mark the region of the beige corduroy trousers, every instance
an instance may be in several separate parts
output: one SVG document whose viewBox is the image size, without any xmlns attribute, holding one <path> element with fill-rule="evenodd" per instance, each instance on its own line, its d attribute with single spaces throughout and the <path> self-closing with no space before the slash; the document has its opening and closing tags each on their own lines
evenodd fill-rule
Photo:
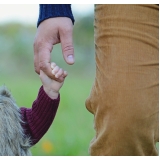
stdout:
<svg viewBox="0 0 160 160">
<path fill-rule="evenodd" d="M 102 5 L 95 5 L 95 18 L 94 23 L 95 45 L 96 75 L 94 83 L 90 94 L 86 101 L 86 107 L 94 116 L 94 125 L 96 133 L 90 144 L 89 153 L 94 156 L 102 155 L 111 156 L 149 156 L 159 155 L 155 145 L 159 138 L 159 59 L 159 6 L 150 4 L 149 5 L 117 4 L 119 5 L 113 4 L 106 5 L 100 4 Z"/>
</svg>

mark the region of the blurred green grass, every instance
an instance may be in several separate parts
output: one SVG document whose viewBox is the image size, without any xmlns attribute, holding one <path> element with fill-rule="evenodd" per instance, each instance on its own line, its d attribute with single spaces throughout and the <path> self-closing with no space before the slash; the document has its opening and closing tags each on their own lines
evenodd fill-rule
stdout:
<svg viewBox="0 0 160 160">
<path fill-rule="evenodd" d="M 74 26 L 74 36 L 73 34 L 74 41 L 75 57 L 76 61 L 73 66 L 69 66 L 64 62 L 60 45 L 54 46 L 51 56 L 52 61 L 56 62 L 61 67 L 65 69 L 69 74 L 60 92 L 61 94 L 61 99 L 57 114 L 51 127 L 41 140 L 31 149 L 34 156 L 53 155 L 62 155 L 60 156 L 69 155 L 88 155 L 89 144 L 94 135 L 93 122 L 93 115 L 86 110 L 85 105 L 85 101 L 89 94 L 94 79 L 95 65 L 94 57 L 93 28 L 93 15 L 89 15 L 84 18 L 76 18 L 77 21 Z M 10 90 L 19 106 L 30 107 L 32 106 L 32 102 L 36 99 L 41 83 L 38 76 L 34 71 L 33 58 L 33 43 L 36 32 L 36 26 L 29 26 L 16 23 L 8 23 L 0 25 L 0 56 L 1 54 L 0 63 L 0 85 L 5 84 Z"/>
<path fill-rule="evenodd" d="M 51 155 L 58 156 L 85 156 L 89 155 L 88 152 L 89 144 L 95 134 L 93 124 L 94 116 L 90 113 L 89 113 L 85 107 L 85 100 L 89 95 L 94 79 L 95 70 L 93 26 L 93 15 L 77 20 L 74 27 L 74 42 L 76 63 L 72 66 L 67 65 L 64 61 L 61 52 L 60 45 L 55 45 L 52 54 L 52 61 L 56 62 L 61 67 L 67 70 L 69 74 L 60 92 L 61 94 L 61 101 L 56 116 L 52 125 L 48 131 L 44 136 L 31 150 L 34 156 L 47 156 Z M 15 23 L 0 25 L 0 56 L 1 54 L 0 63 L 0 85 L 5 84 L 11 91 L 19 106 L 31 107 L 34 100 L 36 99 L 41 83 L 38 76 L 34 71 L 33 60 L 33 41 L 36 30 L 36 26 L 25 26 Z M 156 144 L 159 151 L 159 143 Z"/>
<path fill-rule="evenodd" d="M 32 147 L 32 154 L 36 156 L 51 155 L 76 155 L 74 156 L 81 155 L 88 155 L 88 150 L 89 144 L 94 135 L 93 124 L 93 116 L 89 113 L 85 107 L 85 101 L 90 92 L 90 88 L 92 84 L 89 78 L 80 78 L 80 76 L 75 76 L 77 77 L 71 75 L 67 77 L 63 87 L 62 87 L 60 92 L 61 98 L 60 105 L 58 109 L 57 114 L 52 125 L 48 131 L 42 139 L 36 145 Z M 5 84 L 11 91 L 16 101 L 19 106 L 31 107 L 32 103 L 36 98 L 39 88 L 41 84 L 38 76 L 29 77 L 27 76 L 22 76 L 18 75 L 11 77 L 7 75 L 3 75 L 0 79 L 0 84 Z"/>
<path fill-rule="evenodd" d="M 69 74 L 60 92 L 61 98 L 60 104 L 58 109 L 57 114 L 53 122 L 53 123 L 48 131 L 40 141 L 34 146 L 31 149 L 33 156 L 89 156 L 88 151 L 89 145 L 91 140 L 95 135 L 93 127 L 93 115 L 86 110 L 85 105 L 85 101 L 89 94 L 94 79 L 93 75 L 91 76 L 85 76 L 81 77 L 80 75 Z M 5 84 L 11 91 L 16 101 L 19 106 L 31 107 L 32 103 L 36 98 L 39 88 L 41 85 L 38 75 L 30 75 L 30 76 L 23 74 L 15 73 L 10 74 L 2 74 L 0 80 L 0 84 Z M 157 143 L 156 146 L 159 151 L 159 143 Z"/>
</svg>

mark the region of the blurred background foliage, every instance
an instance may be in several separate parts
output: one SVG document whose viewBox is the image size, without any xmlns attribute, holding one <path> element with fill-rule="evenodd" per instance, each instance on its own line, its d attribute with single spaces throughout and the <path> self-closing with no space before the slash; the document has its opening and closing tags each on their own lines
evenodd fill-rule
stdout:
<svg viewBox="0 0 160 160">
<path fill-rule="evenodd" d="M 54 47 L 52 53 L 52 61 L 56 62 L 61 67 L 67 70 L 69 74 L 60 92 L 61 94 L 61 102 L 57 114 L 51 127 L 41 140 L 31 149 L 34 156 L 84 156 L 89 155 L 88 152 L 89 144 L 94 135 L 93 123 L 94 117 L 85 107 L 85 101 L 89 95 L 92 86 L 94 82 L 95 73 L 94 44 L 93 13 L 84 17 L 77 16 L 75 17 L 76 21 L 74 27 L 73 37 L 74 41 L 75 57 L 76 61 L 74 65 L 68 65 L 64 62 L 61 49 L 59 44 Z M 34 72 L 33 57 L 33 43 L 36 32 L 36 25 L 26 25 L 19 23 L 13 22 L 11 23 L 0 24 L 0 85 L 6 85 L 11 91 L 18 105 L 31 108 L 33 102 L 36 98 L 39 89 L 41 85 L 38 75 Z M 157 147 L 159 148 L 159 143 L 157 143 Z"/>
<path fill-rule="evenodd" d="M 60 66 L 68 71 L 69 74 L 60 92 L 61 94 L 61 100 L 59 108 L 53 124 L 45 135 L 36 145 L 32 147 L 32 154 L 37 156 L 48 155 L 62 155 L 60 156 L 69 155 L 82 156 L 89 155 L 88 153 L 89 143 L 94 136 L 93 121 L 94 118 L 92 114 L 88 112 L 85 106 L 85 101 L 89 95 L 92 85 L 94 82 L 95 71 L 94 50 L 93 18 L 93 13 L 84 17 L 76 17 L 76 21 L 74 27 L 74 31 L 73 35 L 75 51 L 75 57 L 76 61 L 74 65 L 70 66 L 64 62 L 61 49 L 59 44 L 54 46 L 52 54 L 52 61 L 56 62 Z M 26 25 L 19 23 L 13 22 L 11 23 L 0 24 L 0 85 L 5 84 L 11 91 L 17 103 L 20 107 L 23 106 L 31 108 L 33 101 L 36 99 L 38 91 L 41 85 L 38 75 L 34 72 L 33 57 L 33 43 L 36 32 L 36 25 Z"/>
</svg>

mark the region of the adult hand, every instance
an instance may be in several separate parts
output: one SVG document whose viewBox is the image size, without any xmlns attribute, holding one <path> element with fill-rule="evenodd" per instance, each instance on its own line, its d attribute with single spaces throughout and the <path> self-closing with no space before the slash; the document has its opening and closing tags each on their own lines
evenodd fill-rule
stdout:
<svg viewBox="0 0 160 160">
<path fill-rule="evenodd" d="M 40 23 L 40 24 L 38 27 L 34 42 L 34 65 L 36 73 L 40 74 L 40 70 L 41 70 L 47 74 L 50 78 L 55 78 L 51 71 L 50 63 L 51 55 L 52 50 L 55 44 L 60 43 L 61 43 L 61 46 L 64 59 L 65 60 L 67 64 L 74 64 L 74 50 L 72 37 L 73 25 L 71 19 L 66 17 L 58 17 L 54 18 L 51 18 L 47 19 Z"/>
</svg>

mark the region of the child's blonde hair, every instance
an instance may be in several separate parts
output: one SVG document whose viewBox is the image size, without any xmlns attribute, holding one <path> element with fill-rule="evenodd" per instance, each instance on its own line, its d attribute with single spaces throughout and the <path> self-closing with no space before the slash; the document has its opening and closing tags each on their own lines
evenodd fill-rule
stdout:
<svg viewBox="0 0 160 160">
<path fill-rule="evenodd" d="M 0 87 L 0 156 L 27 156 L 31 155 L 29 148 L 31 147 L 30 143 L 30 139 L 25 135 L 22 126 L 23 123 L 22 118 L 20 112 L 20 110 L 10 92 L 5 86 L 1 86 L 3 87 Z"/>
</svg>

